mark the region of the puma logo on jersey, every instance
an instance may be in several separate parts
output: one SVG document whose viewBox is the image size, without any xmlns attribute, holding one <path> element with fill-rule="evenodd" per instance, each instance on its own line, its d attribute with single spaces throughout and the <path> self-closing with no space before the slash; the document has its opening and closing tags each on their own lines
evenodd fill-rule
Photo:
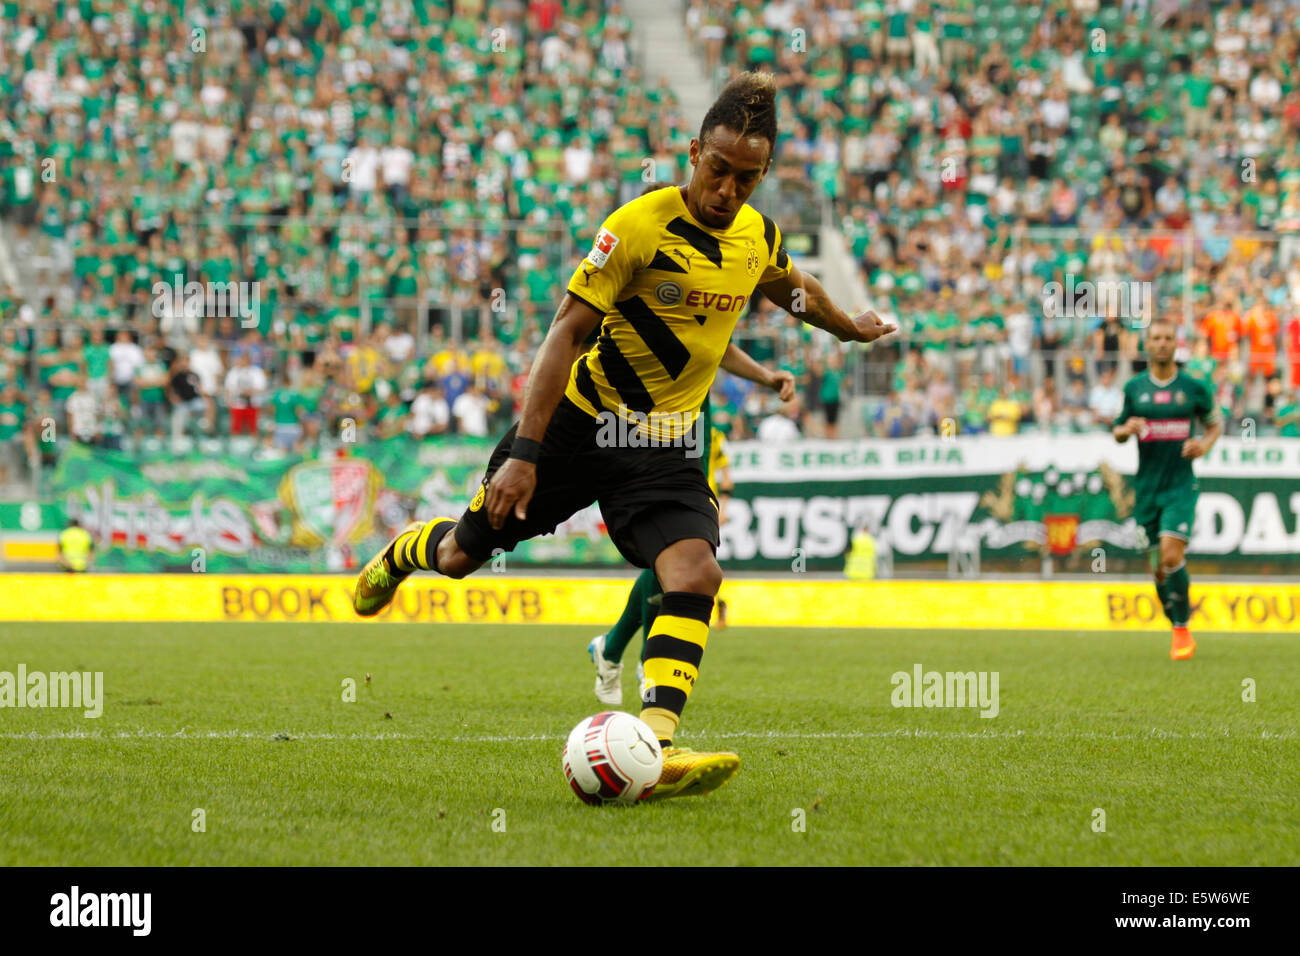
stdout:
<svg viewBox="0 0 1300 956">
<path fill-rule="evenodd" d="M 693 251 L 688 253 L 678 250 L 672 250 L 672 254 L 682 259 L 688 272 L 689 272 L 692 259 L 698 255 L 698 253 Z"/>
</svg>

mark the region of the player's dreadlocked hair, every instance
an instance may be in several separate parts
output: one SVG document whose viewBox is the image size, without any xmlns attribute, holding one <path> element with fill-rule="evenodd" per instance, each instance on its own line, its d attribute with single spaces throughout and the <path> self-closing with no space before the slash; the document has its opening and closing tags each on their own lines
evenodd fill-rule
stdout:
<svg viewBox="0 0 1300 956">
<path fill-rule="evenodd" d="M 769 72 L 743 72 L 728 82 L 704 117 L 700 133 L 700 143 L 704 142 L 706 133 L 721 125 L 742 135 L 759 135 L 767 138 L 774 148 L 777 140 L 776 105 L 776 87 L 774 78 Z"/>
</svg>

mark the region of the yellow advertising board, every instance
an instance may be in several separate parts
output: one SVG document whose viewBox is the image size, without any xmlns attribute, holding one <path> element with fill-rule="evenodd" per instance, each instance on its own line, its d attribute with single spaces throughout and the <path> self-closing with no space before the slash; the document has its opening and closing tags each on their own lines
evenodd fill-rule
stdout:
<svg viewBox="0 0 1300 956">
<path fill-rule="evenodd" d="M 725 581 L 721 595 L 728 603 L 728 623 L 738 626 L 1092 630 L 1150 630 L 1168 627 L 1150 582 L 841 581 L 791 576 L 781 579 L 737 579 Z M 304 575 L 229 576 L 201 574 L 135 575 L 38 573 L 0 575 L 0 621 L 294 621 L 318 623 L 360 620 L 351 609 L 352 578 Z M 576 624 L 606 627 L 616 619 L 626 599 L 631 578 L 522 577 L 482 574 L 460 581 L 422 575 L 404 584 L 392 606 L 374 620 L 378 622 Z M 1300 585 L 1193 582 L 1191 629 L 1252 632 L 1300 632 Z"/>
</svg>

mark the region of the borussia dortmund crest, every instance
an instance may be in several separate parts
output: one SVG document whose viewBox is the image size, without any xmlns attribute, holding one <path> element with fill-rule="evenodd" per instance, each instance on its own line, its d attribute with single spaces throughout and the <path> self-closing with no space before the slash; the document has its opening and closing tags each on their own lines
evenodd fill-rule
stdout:
<svg viewBox="0 0 1300 956">
<path fill-rule="evenodd" d="M 753 276 L 757 275 L 760 265 L 760 258 L 755 243 L 751 240 L 748 247 L 746 265 L 749 275 Z"/>
</svg>

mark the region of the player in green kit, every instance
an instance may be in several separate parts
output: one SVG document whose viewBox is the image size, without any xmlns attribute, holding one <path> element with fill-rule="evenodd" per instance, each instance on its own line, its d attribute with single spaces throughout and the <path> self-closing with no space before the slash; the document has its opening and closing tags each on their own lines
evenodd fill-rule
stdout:
<svg viewBox="0 0 1300 956">
<path fill-rule="evenodd" d="M 1150 363 L 1147 371 L 1130 380 L 1124 388 L 1124 404 L 1111 432 L 1119 443 L 1137 435 L 1139 461 L 1135 484 L 1139 548 L 1150 549 L 1158 597 L 1173 626 L 1171 659 L 1182 660 L 1192 657 L 1196 645 L 1187 628 L 1190 613 L 1189 580 L 1184 554 L 1192 528 L 1198 489 L 1191 461 L 1207 453 L 1222 433 L 1221 417 L 1209 385 L 1175 366 L 1176 328 L 1170 320 L 1156 319 L 1148 327 L 1144 345 Z M 1205 433 L 1195 437 L 1191 435 L 1196 421 L 1203 423 Z"/>
</svg>

